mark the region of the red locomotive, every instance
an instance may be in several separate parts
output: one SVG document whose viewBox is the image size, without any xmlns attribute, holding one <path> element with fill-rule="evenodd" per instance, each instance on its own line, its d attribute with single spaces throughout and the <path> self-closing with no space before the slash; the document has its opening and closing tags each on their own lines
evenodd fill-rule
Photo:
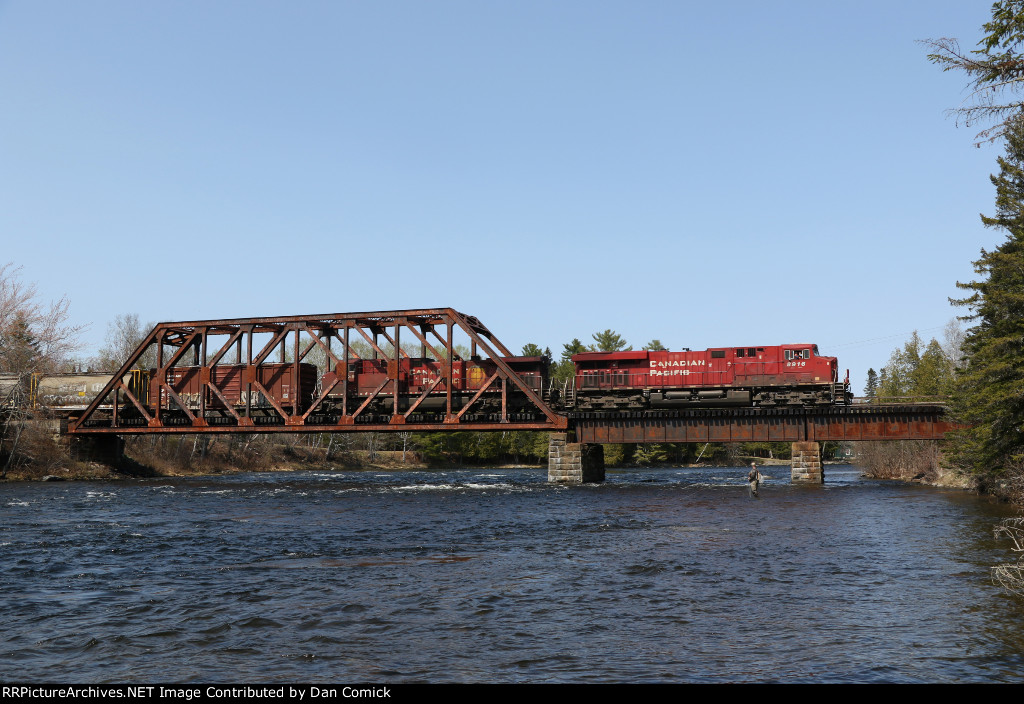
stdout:
<svg viewBox="0 0 1024 704">
<path fill-rule="evenodd" d="M 714 348 L 700 351 L 660 351 L 588 352 L 574 355 L 575 375 L 561 390 L 560 403 L 563 409 L 584 411 L 597 410 L 667 409 L 706 406 L 796 406 L 844 404 L 850 403 L 849 379 L 839 380 L 837 358 L 819 355 L 817 346 L 810 344 L 787 344 L 778 346 Z"/>
</svg>

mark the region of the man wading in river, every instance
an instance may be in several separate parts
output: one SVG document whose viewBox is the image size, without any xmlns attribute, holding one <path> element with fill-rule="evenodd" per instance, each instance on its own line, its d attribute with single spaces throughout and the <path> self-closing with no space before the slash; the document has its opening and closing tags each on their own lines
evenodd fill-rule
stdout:
<svg viewBox="0 0 1024 704">
<path fill-rule="evenodd" d="M 752 462 L 750 471 L 747 478 L 749 491 L 751 498 L 759 498 L 758 487 L 759 489 L 759 484 L 763 477 L 758 471 L 756 463 Z"/>
</svg>

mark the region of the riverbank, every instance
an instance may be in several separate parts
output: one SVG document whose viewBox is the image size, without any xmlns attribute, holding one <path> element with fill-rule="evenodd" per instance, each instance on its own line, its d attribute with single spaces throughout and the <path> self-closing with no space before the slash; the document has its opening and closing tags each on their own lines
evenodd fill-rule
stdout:
<svg viewBox="0 0 1024 704">
<path fill-rule="evenodd" d="M 401 471 L 459 470 L 469 466 L 466 462 L 437 460 L 429 461 L 418 452 L 395 450 L 348 450 L 330 452 L 328 448 L 309 446 L 305 444 L 247 443 L 208 445 L 205 449 L 200 441 L 169 443 L 146 439 L 129 443 L 126 447 L 124 462 L 117 469 L 98 463 L 77 461 L 66 455 L 57 459 L 10 470 L 0 482 L 83 481 L 109 481 L 130 479 L 235 475 L 251 472 L 350 471 L 396 472 Z M 972 481 L 954 471 L 938 467 L 925 474 L 913 473 L 910 468 L 905 467 L 876 473 L 865 469 L 861 476 L 872 479 L 881 479 L 953 489 L 979 491 Z M 607 470 L 660 470 L 747 466 L 753 461 L 763 467 L 788 467 L 791 460 L 741 455 L 724 462 L 702 462 L 686 464 L 663 463 L 642 467 L 632 464 L 610 464 Z M 522 463 L 481 464 L 472 462 L 472 466 L 499 469 L 530 468 L 544 469 L 544 464 Z M 846 460 L 825 460 L 826 468 L 852 464 Z"/>
<path fill-rule="evenodd" d="M 402 451 L 379 451 L 372 458 L 366 451 L 353 451 L 337 455 L 328 461 L 311 453 L 293 452 L 273 453 L 273 457 L 257 456 L 248 461 L 234 461 L 223 458 L 205 458 L 184 463 L 173 457 L 135 456 L 126 452 L 123 463 L 116 468 L 98 462 L 80 462 L 69 458 L 59 465 L 49 464 L 45 466 L 31 465 L 10 470 L 0 482 L 65 481 L 88 481 L 139 478 L 208 476 L 229 475 L 253 472 L 286 472 L 307 471 L 312 469 L 327 470 L 421 471 L 434 468 L 415 453 L 407 453 L 404 460 Z"/>
<path fill-rule="evenodd" d="M 207 457 L 185 464 L 172 457 L 134 456 L 126 452 L 124 463 L 118 469 L 94 462 L 78 462 L 69 458 L 62 466 L 28 467 L 11 470 L 0 482 L 116 480 L 138 478 L 215 476 L 241 474 L 251 472 L 295 472 L 312 470 L 329 471 L 377 471 L 384 472 L 461 470 L 471 465 L 461 462 L 428 462 L 419 453 L 396 451 L 378 451 L 372 454 L 366 451 L 349 451 L 333 456 L 329 461 L 320 453 L 293 449 L 289 451 L 273 453 L 273 457 L 256 457 L 248 462 L 219 457 Z M 789 460 L 742 457 L 730 463 L 705 462 L 686 464 L 665 463 L 643 467 L 632 464 L 608 465 L 607 470 L 663 470 L 747 466 L 752 460 L 765 467 L 789 466 Z M 544 464 L 523 463 L 477 464 L 471 466 L 502 470 L 535 468 L 539 470 L 547 469 Z M 844 461 L 826 461 L 827 466 L 849 465 Z"/>
</svg>

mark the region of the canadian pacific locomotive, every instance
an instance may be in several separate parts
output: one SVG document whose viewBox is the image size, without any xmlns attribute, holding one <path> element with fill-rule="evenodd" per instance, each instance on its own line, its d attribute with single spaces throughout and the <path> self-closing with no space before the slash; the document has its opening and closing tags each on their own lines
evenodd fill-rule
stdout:
<svg viewBox="0 0 1024 704">
<path fill-rule="evenodd" d="M 713 406 L 802 406 L 846 404 L 852 400 L 848 378 L 839 381 L 837 358 L 820 355 L 814 344 L 788 344 L 776 346 L 713 348 L 707 350 L 602 352 L 587 352 L 572 356 L 576 375 L 562 388 L 557 405 L 564 410 L 610 410 L 665 409 Z"/>
</svg>

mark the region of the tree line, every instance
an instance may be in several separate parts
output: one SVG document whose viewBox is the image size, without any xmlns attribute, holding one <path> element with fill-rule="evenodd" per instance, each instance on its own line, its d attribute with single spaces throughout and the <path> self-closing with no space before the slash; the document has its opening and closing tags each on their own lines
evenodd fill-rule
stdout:
<svg viewBox="0 0 1024 704">
<path fill-rule="evenodd" d="M 952 417 L 965 426 L 943 441 L 940 463 L 968 478 L 981 490 L 995 493 L 1024 504 L 1024 101 L 1019 97 L 1024 84 L 1024 0 L 998 0 L 991 7 L 991 20 L 983 25 L 983 35 L 975 50 L 964 51 L 955 39 L 924 40 L 931 51 L 928 58 L 946 71 L 960 72 L 968 79 L 968 98 L 952 112 L 959 125 L 984 127 L 976 136 L 976 142 L 1001 142 L 1005 151 L 997 160 L 998 172 L 990 177 L 995 190 L 995 214 L 980 217 L 984 227 L 1000 232 L 1001 240 L 993 250 L 982 248 L 973 266 L 977 279 L 955 283 L 965 296 L 948 299 L 964 312 L 957 320 L 968 325 L 963 332 L 948 328 L 945 346 L 933 340 L 924 346 L 917 334 L 891 357 L 879 374 L 869 370 L 866 395 L 879 400 L 910 396 L 948 396 Z"/>
</svg>

